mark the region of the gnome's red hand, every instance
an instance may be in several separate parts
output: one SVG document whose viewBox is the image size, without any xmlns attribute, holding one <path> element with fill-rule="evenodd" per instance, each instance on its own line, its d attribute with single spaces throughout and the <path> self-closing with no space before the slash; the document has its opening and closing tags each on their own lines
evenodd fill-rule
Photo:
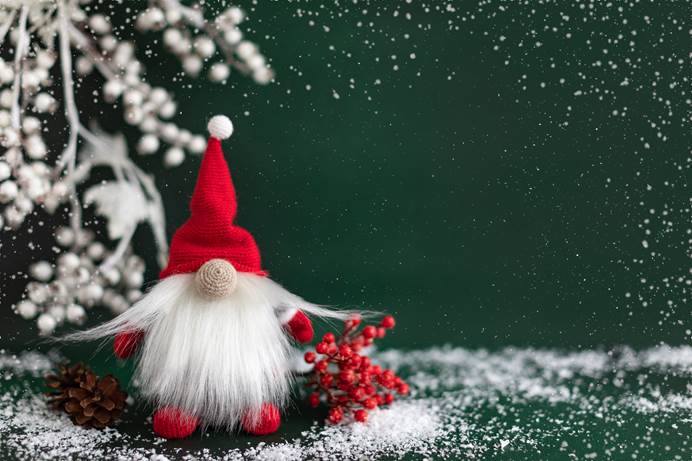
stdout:
<svg viewBox="0 0 692 461">
<path fill-rule="evenodd" d="M 132 330 L 130 331 L 125 331 L 117 334 L 114 341 L 114 351 L 116 356 L 121 359 L 126 359 L 132 356 L 136 352 L 144 337 L 144 332 L 139 330 Z"/>
<path fill-rule="evenodd" d="M 314 332 L 312 324 L 310 320 L 302 311 L 298 310 L 289 321 L 287 325 L 290 334 L 300 343 L 307 343 L 313 340 Z"/>
</svg>

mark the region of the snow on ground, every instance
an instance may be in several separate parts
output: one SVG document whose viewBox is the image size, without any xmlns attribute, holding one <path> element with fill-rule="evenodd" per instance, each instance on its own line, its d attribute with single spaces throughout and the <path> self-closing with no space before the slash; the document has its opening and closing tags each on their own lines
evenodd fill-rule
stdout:
<svg viewBox="0 0 692 461">
<path fill-rule="evenodd" d="M 0 448 L 0 453 L 13 453 L 18 459 L 125 459 L 161 461 L 171 459 L 237 460 L 364 459 L 413 457 L 417 459 L 492 459 L 510 454 L 510 459 L 532 459 L 536 457 L 587 458 L 689 459 L 691 438 L 689 428 L 692 418 L 692 347 L 660 347 L 640 351 L 624 348 L 610 351 L 588 350 L 573 352 L 509 348 L 493 352 L 449 347 L 412 351 L 391 350 L 375 353 L 375 358 L 406 376 L 412 388 L 411 397 L 372 414 L 369 423 L 334 427 L 316 423 L 297 438 L 274 443 L 260 442 L 243 448 L 202 450 L 173 448 L 150 433 L 133 434 L 123 429 L 89 430 L 73 426 L 67 418 L 49 411 L 39 392 L 40 376 L 52 367 L 55 357 L 29 352 L 16 357 L 0 351 Z"/>
</svg>

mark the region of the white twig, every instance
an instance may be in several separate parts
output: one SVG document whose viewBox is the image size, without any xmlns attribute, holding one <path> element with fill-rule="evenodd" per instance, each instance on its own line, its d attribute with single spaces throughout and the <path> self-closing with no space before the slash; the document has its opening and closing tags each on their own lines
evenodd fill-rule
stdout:
<svg viewBox="0 0 692 461">
<path fill-rule="evenodd" d="M 0 29 L 0 45 L 2 45 L 6 36 L 6 35 L 14 21 L 16 14 L 17 9 L 13 9 L 10 13 L 8 18 L 5 21 Z"/>
<path fill-rule="evenodd" d="M 68 142 L 58 163 L 58 169 L 67 164 L 68 175 L 75 172 L 77 144 L 80 126 L 78 110 L 74 98 L 74 83 L 72 77 L 72 61 L 69 37 L 68 19 L 64 3 L 60 0 L 58 4 L 59 18 L 59 34 L 60 54 L 63 82 L 63 92 L 65 100 L 65 111 L 70 127 Z M 70 191 L 71 214 L 70 218 L 71 226 L 76 233 L 81 229 L 81 204 L 74 184 L 68 184 Z"/>
<path fill-rule="evenodd" d="M 28 6 L 24 5 L 20 13 L 18 34 L 19 34 L 15 51 L 14 68 L 15 73 L 14 77 L 12 97 L 11 116 L 12 127 L 18 131 L 20 127 L 20 106 L 19 101 L 21 85 L 22 68 L 22 60 L 26 52 L 28 38 L 26 30 L 29 10 Z"/>
<path fill-rule="evenodd" d="M 122 258 L 128 249 L 135 232 L 137 225 L 133 224 L 134 225 L 129 226 L 125 233 L 121 238 L 118 243 L 115 250 L 99 267 L 101 271 L 106 271 L 117 264 Z"/>
</svg>

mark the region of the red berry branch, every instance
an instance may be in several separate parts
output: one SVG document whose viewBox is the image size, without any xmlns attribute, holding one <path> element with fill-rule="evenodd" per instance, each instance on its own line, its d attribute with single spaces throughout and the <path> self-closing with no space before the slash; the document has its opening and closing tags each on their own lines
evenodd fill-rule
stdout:
<svg viewBox="0 0 692 461">
<path fill-rule="evenodd" d="M 395 326 L 394 318 L 388 315 L 383 318 L 378 326 L 368 325 L 359 330 L 362 319 L 355 317 L 346 320 L 342 334 L 338 338 L 331 332 L 325 334 L 321 342 L 316 345 L 315 352 L 306 352 L 304 358 L 307 363 L 314 364 L 306 385 L 314 390 L 309 397 L 310 404 L 316 408 L 322 400 L 330 407 L 328 421 L 335 424 L 341 422 L 345 415 L 351 414 L 356 421 L 363 422 L 367 421 L 368 411 L 383 405 L 391 404 L 395 399 L 395 394 L 407 395 L 410 387 L 391 371 L 372 364 L 370 358 L 360 354 L 363 348 L 371 345 L 375 339 L 384 337 L 387 331 Z"/>
</svg>

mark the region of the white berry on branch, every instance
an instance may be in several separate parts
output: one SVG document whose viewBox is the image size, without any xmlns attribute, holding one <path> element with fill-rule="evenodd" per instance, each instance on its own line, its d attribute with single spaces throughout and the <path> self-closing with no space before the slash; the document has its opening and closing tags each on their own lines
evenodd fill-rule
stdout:
<svg viewBox="0 0 692 461">
<path fill-rule="evenodd" d="M 270 82 L 275 74 L 257 45 L 246 39 L 240 28 L 246 14 L 234 5 L 214 16 L 199 5 L 185 6 L 178 0 L 149 0 L 147 7 L 134 12 L 134 20 L 115 25 L 109 3 L 89 0 L 0 0 L 0 233 L 22 230 L 32 214 L 55 214 L 49 224 L 67 215 L 68 223 L 54 230 L 57 255 L 34 263 L 26 270 L 32 279 L 13 308 L 19 316 L 35 321 L 41 334 L 50 334 L 63 323 L 82 324 L 94 306 L 105 306 L 117 315 L 140 297 L 145 270 L 143 260 L 135 255 L 130 242 L 138 225 L 146 222 L 154 234 L 159 265 L 168 257 L 162 200 L 153 178 L 133 162 L 133 155 L 157 156 L 169 169 L 181 165 L 190 154 L 202 154 L 207 140 L 174 122 L 179 109 L 170 90 L 150 84 L 134 41 L 121 38 L 126 27 L 160 34 L 162 46 L 175 55 L 187 77 L 203 77 L 212 82 L 226 83 L 231 75 L 246 75 L 262 85 Z M 131 147 L 121 135 L 107 135 L 83 115 L 81 103 L 95 99 L 122 110 L 123 123 L 140 132 Z M 92 205 L 94 214 L 103 219 L 107 232 L 97 235 L 88 228 L 83 213 Z M 93 169 L 104 170 L 112 179 L 93 186 L 89 183 Z M 218 137 L 230 136 L 233 127 L 222 123 Z M 86 89 L 89 81 L 99 86 L 98 94 Z M 128 10 L 140 8 L 125 2 Z M 63 138 L 45 136 L 49 131 Z"/>
</svg>

